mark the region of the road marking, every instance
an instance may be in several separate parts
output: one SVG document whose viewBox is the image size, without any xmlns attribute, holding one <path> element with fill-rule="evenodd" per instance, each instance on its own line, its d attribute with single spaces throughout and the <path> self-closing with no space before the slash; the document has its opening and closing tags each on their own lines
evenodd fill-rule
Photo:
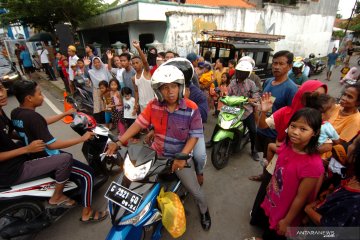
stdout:
<svg viewBox="0 0 360 240">
<path fill-rule="evenodd" d="M 62 111 L 61 111 L 46 97 L 42 92 L 43 97 L 44 95 L 44 100 L 48 105 L 56 114 L 60 114 L 64 112 Z"/>
</svg>

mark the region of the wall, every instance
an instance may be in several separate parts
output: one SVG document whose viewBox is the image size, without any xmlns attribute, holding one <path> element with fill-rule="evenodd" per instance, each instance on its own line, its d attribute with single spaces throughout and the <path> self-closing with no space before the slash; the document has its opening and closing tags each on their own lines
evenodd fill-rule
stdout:
<svg viewBox="0 0 360 240">
<path fill-rule="evenodd" d="M 321 0 L 318 2 L 306 2 L 297 4 L 297 6 L 285 6 L 277 4 L 265 4 L 264 9 L 221 8 L 223 12 L 218 14 L 186 13 L 171 12 L 167 14 L 168 18 L 168 30 L 164 42 L 168 48 L 176 51 L 184 57 L 184 53 L 197 50 L 196 42 L 204 38 L 198 33 L 202 29 L 196 28 L 194 22 L 202 21 L 206 23 L 214 23 L 217 29 L 226 30 L 250 32 L 267 33 L 279 35 L 285 35 L 285 39 L 270 45 L 275 51 L 287 49 L 300 56 L 307 56 L 311 53 L 319 54 L 323 56 L 327 55 L 332 33 L 332 29 L 337 9 L 338 0 L 331 1 Z"/>
<path fill-rule="evenodd" d="M 138 40 L 140 34 L 145 34 L 149 33 L 154 34 L 154 38 L 160 42 L 163 42 L 164 37 L 166 30 L 166 22 L 157 22 L 153 23 L 130 23 L 129 28 L 129 35 L 130 41 L 134 40 L 134 39 Z M 132 50 L 134 50 L 133 47 Z"/>
</svg>

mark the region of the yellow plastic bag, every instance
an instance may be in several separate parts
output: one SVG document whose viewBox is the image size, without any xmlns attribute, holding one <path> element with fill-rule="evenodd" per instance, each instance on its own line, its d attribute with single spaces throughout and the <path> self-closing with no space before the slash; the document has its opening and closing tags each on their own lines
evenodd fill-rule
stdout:
<svg viewBox="0 0 360 240">
<path fill-rule="evenodd" d="M 173 238 L 177 238 L 183 235 L 186 230 L 186 220 L 184 208 L 182 203 L 178 195 L 172 192 L 164 192 L 164 189 L 162 188 L 158 197 L 157 198 L 158 204 L 162 213 L 162 222 L 167 231 L 170 233 Z"/>
</svg>

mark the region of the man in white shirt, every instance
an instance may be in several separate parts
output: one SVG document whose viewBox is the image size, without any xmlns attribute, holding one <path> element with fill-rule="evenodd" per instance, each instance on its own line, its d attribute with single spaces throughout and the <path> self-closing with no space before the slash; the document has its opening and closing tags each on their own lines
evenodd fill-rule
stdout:
<svg viewBox="0 0 360 240">
<path fill-rule="evenodd" d="M 45 49 L 42 45 L 37 51 L 38 56 L 39 54 L 40 60 L 40 61 L 42 65 L 45 70 L 45 71 L 48 76 L 50 81 L 55 81 L 57 80 L 53 70 L 50 64 L 49 57 L 48 58 L 49 53 L 47 49 Z"/>
<path fill-rule="evenodd" d="M 76 67 L 77 61 L 79 58 L 76 54 L 76 47 L 72 45 L 70 45 L 68 46 L 69 66 L 69 85 L 71 93 L 72 95 L 74 92 L 75 91 L 73 82 L 75 74 L 74 75 L 74 71 L 71 67 L 75 65 Z"/>
</svg>

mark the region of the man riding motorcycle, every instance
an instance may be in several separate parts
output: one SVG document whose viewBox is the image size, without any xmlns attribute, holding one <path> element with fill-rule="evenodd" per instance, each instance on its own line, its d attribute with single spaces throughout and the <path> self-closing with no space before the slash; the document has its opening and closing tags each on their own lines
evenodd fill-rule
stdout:
<svg viewBox="0 0 360 240">
<path fill-rule="evenodd" d="M 305 69 L 304 62 L 302 61 L 297 61 L 293 63 L 293 65 L 292 69 L 289 73 L 288 76 L 299 88 L 306 80 L 307 82 L 308 78 L 306 74 L 305 75 L 304 67 Z"/>
<path fill-rule="evenodd" d="M 244 96 L 249 98 L 249 104 L 243 105 L 246 110 L 243 116 L 244 121 L 244 125 L 248 128 L 251 144 L 251 155 L 253 160 L 257 161 L 261 160 L 255 148 L 256 130 L 255 120 L 252 103 L 254 103 L 258 101 L 260 97 L 258 89 L 253 81 L 249 79 L 249 77 L 253 69 L 253 65 L 249 61 L 244 59 L 244 60 L 239 62 L 236 67 L 235 79 L 232 80 L 228 87 L 228 96 Z M 211 139 L 213 139 L 214 135 L 218 130 L 219 126 L 216 125 Z M 212 142 L 208 142 L 207 147 L 211 146 Z"/>
<path fill-rule="evenodd" d="M 203 137 L 203 126 L 201 120 L 201 116 L 196 104 L 184 97 L 185 85 L 185 78 L 183 72 L 174 66 L 168 65 L 161 65 L 154 73 L 151 80 L 151 84 L 157 99 L 152 100 L 131 126 L 120 138 L 118 142 L 109 144 L 107 154 L 111 155 L 130 138 L 138 133 L 142 129 L 147 129 L 151 124 L 154 128 L 155 137 L 151 147 L 156 151 L 159 156 L 174 157 L 176 153 L 182 153 L 187 154 L 191 153 L 199 137 Z M 211 220 L 206 199 L 199 185 L 194 169 L 194 163 L 192 158 L 186 161 L 192 168 L 184 168 L 187 163 L 183 160 L 174 160 L 172 168 L 185 187 L 194 197 L 197 201 L 201 216 L 200 218 L 202 227 L 206 231 L 210 229 L 211 225 Z"/>
</svg>

